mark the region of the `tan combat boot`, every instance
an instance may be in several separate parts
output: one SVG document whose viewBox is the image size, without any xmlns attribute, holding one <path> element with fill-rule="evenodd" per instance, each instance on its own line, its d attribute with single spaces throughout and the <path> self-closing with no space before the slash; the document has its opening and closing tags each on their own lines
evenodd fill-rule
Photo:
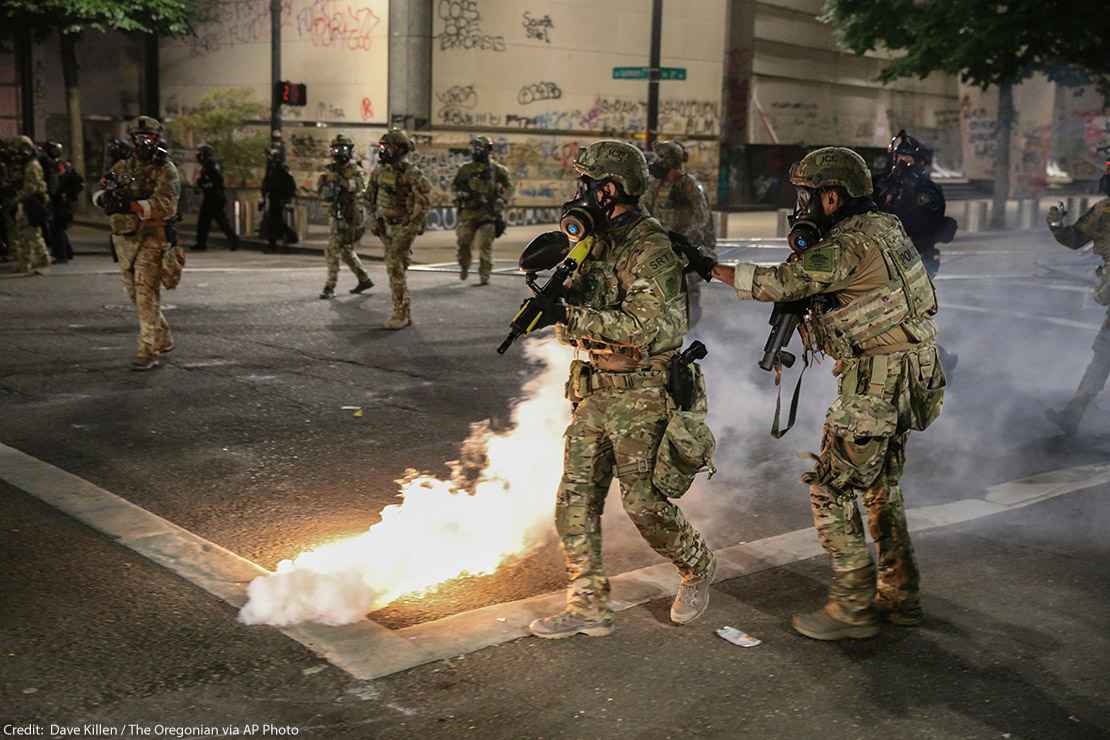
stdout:
<svg viewBox="0 0 1110 740">
<path fill-rule="evenodd" d="M 133 360 L 130 366 L 133 371 L 147 371 L 155 369 L 159 366 L 159 362 L 158 355 L 153 353 L 145 352 L 140 351 Z"/>
<path fill-rule="evenodd" d="M 818 640 L 863 639 L 873 637 L 880 632 L 879 622 L 872 602 L 875 595 L 875 573 L 873 564 L 853 571 L 834 572 L 828 603 L 822 608 L 810 613 L 795 615 L 792 620 L 793 628 L 802 635 Z"/>
<path fill-rule="evenodd" d="M 408 327 L 412 325 L 411 314 L 407 304 L 402 308 L 394 308 L 392 316 L 383 323 L 383 327 L 388 330 L 399 330 Z"/>
<path fill-rule="evenodd" d="M 529 626 L 529 630 L 534 636 L 546 639 L 559 639 L 568 638 L 580 633 L 593 637 L 606 636 L 612 633 L 614 628 L 612 617 L 591 619 L 566 610 L 555 615 L 534 620 Z"/>
<path fill-rule="evenodd" d="M 695 620 L 705 612 L 709 602 L 710 588 L 717 571 L 718 563 L 716 556 L 710 553 L 710 560 L 705 572 L 700 578 L 683 578 L 671 608 L 670 617 L 675 624 L 686 624 Z"/>
</svg>

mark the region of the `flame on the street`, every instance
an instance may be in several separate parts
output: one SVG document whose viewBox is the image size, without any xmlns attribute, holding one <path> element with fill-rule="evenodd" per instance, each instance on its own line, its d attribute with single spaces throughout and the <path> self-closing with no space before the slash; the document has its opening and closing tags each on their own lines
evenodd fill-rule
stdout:
<svg viewBox="0 0 1110 740">
<path fill-rule="evenodd" d="M 509 431 L 493 434 L 485 424 L 477 425 L 462 449 L 462 460 L 455 464 L 451 481 L 418 474 L 401 481 L 401 503 L 384 507 L 380 520 L 359 536 L 317 547 L 279 564 L 276 572 L 255 579 L 248 587 L 248 601 L 238 617 L 247 624 L 286 625 L 309 621 L 335 625 L 351 623 L 405 594 L 426 592 L 457 576 L 493 573 L 504 560 L 524 553 L 543 542 L 552 525 L 556 490 L 562 468 L 562 435 L 570 417 L 570 406 L 564 398 L 564 384 L 572 351 L 550 340 L 528 342 L 525 352 L 545 365 L 541 373 L 523 387 L 523 398 L 514 405 Z"/>
</svg>

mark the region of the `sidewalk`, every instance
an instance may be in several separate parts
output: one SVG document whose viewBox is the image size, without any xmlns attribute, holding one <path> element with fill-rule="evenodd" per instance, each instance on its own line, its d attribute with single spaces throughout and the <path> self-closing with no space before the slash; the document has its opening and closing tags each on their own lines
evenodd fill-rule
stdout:
<svg viewBox="0 0 1110 740">
<path fill-rule="evenodd" d="M 719 243 L 756 239 L 777 239 L 778 215 L 777 211 L 755 211 L 727 214 L 727 237 L 719 237 Z M 456 237 L 454 231 L 429 231 L 417 237 L 413 246 L 413 264 L 429 265 L 452 264 L 456 261 Z M 495 253 L 504 259 L 509 254 L 514 261 L 522 247 L 539 234 L 558 227 L 554 224 L 538 224 L 533 226 L 510 227 L 495 244 Z M 89 244 L 103 239 L 104 251 L 108 251 L 106 223 L 92 220 L 80 220 L 69 231 L 79 252 L 86 251 Z M 328 228 L 320 225 L 310 225 L 307 237 L 295 245 L 283 249 L 282 254 L 301 254 L 318 255 L 324 251 L 328 240 Z M 975 240 L 1000 240 L 1028 234 L 1029 230 L 1012 229 L 1004 231 L 957 232 L 955 243 Z M 384 249 L 379 239 L 367 233 L 362 239 L 357 252 L 362 259 L 384 261 Z M 181 243 L 188 248 L 195 244 L 195 228 L 189 224 L 183 224 L 178 227 Z M 256 236 L 240 238 L 245 249 L 262 250 L 268 245 Z M 228 241 L 217 231 L 209 236 L 210 244 L 219 249 L 226 248 Z"/>
<path fill-rule="evenodd" d="M 417 237 L 413 246 L 413 264 L 431 264 L 454 263 L 456 259 L 456 237 L 454 231 L 430 231 Z M 495 242 L 495 252 L 500 251 L 507 244 L 513 244 L 512 254 L 515 261 L 520 247 L 539 234 L 557 228 L 553 223 L 532 226 L 508 228 L 503 236 Z M 310 225 L 307 237 L 295 245 L 285 248 L 279 244 L 279 250 L 286 254 L 321 254 L 328 243 L 328 227 Z M 107 223 L 81 220 L 69 230 L 76 247 L 103 240 L 104 250 L 108 251 L 107 232 Z M 361 259 L 384 261 L 384 249 L 380 240 L 367 233 L 361 241 L 357 251 Z M 180 243 L 189 248 L 195 243 L 195 228 L 189 224 L 180 224 L 178 230 Z M 240 239 L 242 247 L 248 249 L 263 250 L 268 244 L 256 236 L 245 236 Z M 209 236 L 210 246 L 222 249 L 229 244 L 228 240 L 217 231 Z"/>
</svg>

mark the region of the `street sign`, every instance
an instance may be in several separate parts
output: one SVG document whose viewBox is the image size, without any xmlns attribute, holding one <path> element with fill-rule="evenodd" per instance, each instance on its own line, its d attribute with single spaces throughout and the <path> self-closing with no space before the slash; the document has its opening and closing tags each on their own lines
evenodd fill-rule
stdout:
<svg viewBox="0 0 1110 740">
<path fill-rule="evenodd" d="M 647 80 L 651 78 L 651 67 L 614 67 L 612 70 L 612 78 L 616 80 Z M 658 75 L 657 79 L 662 80 L 675 80 L 682 81 L 687 79 L 687 68 L 662 67 L 657 69 Z"/>
</svg>

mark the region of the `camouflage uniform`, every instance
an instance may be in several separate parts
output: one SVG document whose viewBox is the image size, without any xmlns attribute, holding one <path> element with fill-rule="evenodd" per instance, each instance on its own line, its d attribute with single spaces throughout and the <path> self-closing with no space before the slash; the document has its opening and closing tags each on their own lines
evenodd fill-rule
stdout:
<svg viewBox="0 0 1110 740">
<path fill-rule="evenodd" d="M 359 243 L 366 227 L 361 201 L 365 186 L 365 174 L 360 166 L 352 161 L 330 163 L 319 180 L 318 189 L 331 204 L 331 220 L 329 240 L 325 250 L 327 274 L 324 290 L 320 297 L 328 297 L 333 294 L 337 283 L 340 258 L 349 268 L 359 281 L 359 286 L 371 287 L 372 283 L 355 250 Z M 336 137 L 333 147 L 338 143 L 351 146 L 349 139 L 340 135 Z"/>
<path fill-rule="evenodd" d="M 1093 252 L 1103 259 L 1103 265 L 1096 270 L 1096 285 L 1093 292 L 1094 299 L 1101 305 L 1110 306 L 1110 197 L 1096 203 L 1071 226 L 1063 226 L 1059 222 L 1061 216 L 1058 212 L 1049 214 L 1049 225 L 1054 236 L 1059 243 L 1071 249 L 1079 249 L 1093 241 Z M 1083 415 L 1090 404 L 1102 391 L 1110 374 L 1110 308 L 1108 308 L 1105 320 L 1093 344 L 1093 356 L 1072 399 L 1061 412 L 1050 411 L 1049 416 L 1068 434 L 1075 433 Z"/>
<path fill-rule="evenodd" d="M 50 260 L 41 224 L 32 224 L 33 219 L 28 212 L 28 206 L 37 207 L 45 214 L 47 208 L 49 194 L 43 168 L 34 153 L 35 149 L 33 142 L 27 137 L 23 136 L 18 139 L 22 154 L 29 157 L 22 166 L 22 181 L 16 197 L 18 202 L 14 223 L 13 249 L 17 271 L 29 273 L 49 266 Z"/>
<path fill-rule="evenodd" d="M 589 362 L 574 361 L 567 394 L 575 405 L 572 422 L 565 434 L 565 464 L 557 498 L 556 523 L 565 555 L 569 580 L 567 612 L 591 620 L 611 620 L 608 581 L 602 567 L 600 518 L 612 477 L 619 479 L 623 507 L 652 548 L 675 564 L 686 580 L 697 581 L 708 576 L 713 557 L 701 535 L 687 522 L 682 513 L 652 481 L 655 458 L 675 404 L 665 388 L 668 361 L 681 346 L 688 327 L 682 265 L 660 223 L 634 209 L 617 217 L 603 236 L 598 236 L 588 259 L 571 282 L 565 324 L 558 328 L 560 339 L 589 354 Z M 630 145 L 600 142 L 581 152 L 576 168 L 598 179 L 593 161 L 602 158 L 605 145 L 625 147 L 638 154 Z M 642 192 L 646 171 L 639 187 L 625 186 L 632 196 Z M 697 403 L 705 411 L 704 385 Z"/>
<path fill-rule="evenodd" d="M 819 244 L 775 267 L 737 264 L 734 283 L 739 298 L 766 301 L 794 301 L 824 294 L 832 307 L 811 309 L 803 325 L 806 347 L 835 357 L 834 374 L 839 377 L 838 395 L 828 411 L 817 465 L 801 479 L 810 486 L 812 515 L 821 543 L 831 557 L 834 574 L 826 614 L 838 622 L 865 628 L 852 637 L 871 636 L 876 614 L 871 603 L 909 623 L 920 620 L 919 576 L 907 527 L 900 481 L 910 429 L 923 429 L 939 414 L 945 382 L 935 342 L 936 293 L 918 253 L 896 216 L 870 210 L 843 218 Z M 834 172 L 836 179 L 854 183 L 853 198 L 871 194 L 870 175 L 861 157 L 847 149 L 825 148 L 806 156 L 791 179 L 796 185 L 831 184 L 820 161 L 831 152 L 835 168 L 849 152 L 859 170 Z M 870 531 L 879 549 L 877 582 L 856 502 L 860 496 L 867 511 Z"/>
<path fill-rule="evenodd" d="M 481 284 L 488 284 L 492 268 L 492 253 L 497 221 L 502 218 L 502 212 L 512 195 L 513 187 L 507 168 L 487 158 L 492 145 L 486 137 L 476 137 L 474 147 L 485 152 L 487 160 L 469 162 L 461 166 L 453 181 L 453 188 L 458 206 L 458 218 L 456 227 L 457 243 L 457 256 L 460 267 L 460 278 L 466 279 L 472 260 L 472 252 L 476 248 L 479 254 L 479 275 Z"/>
<path fill-rule="evenodd" d="M 130 186 L 132 212 L 110 214 L 113 247 L 117 255 L 123 284 L 137 311 L 140 328 L 135 366 L 147 368 L 156 364 L 160 354 L 173 350 L 174 344 L 169 326 L 160 307 L 160 294 L 163 280 L 164 260 L 171 247 L 166 235 L 166 226 L 176 217 L 181 189 L 179 174 L 173 162 L 167 158 L 142 161 L 137 150 L 130 158 L 116 162 L 110 170 L 115 174 L 135 178 Z M 153 119 L 143 116 L 138 119 L 136 130 L 161 133 L 161 125 Z M 103 190 L 93 196 L 93 204 L 102 205 Z"/>
<path fill-rule="evenodd" d="M 393 161 L 383 161 L 372 172 L 365 196 L 366 204 L 372 223 L 371 229 L 381 240 L 384 246 L 386 267 L 390 282 L 392 302 L 392 316 L 387 322 L 387 328 L 400 328 L 411 324 L 411 305 L 405 275 L 410 263 L 413 242 L 416 236 L 423 232 L 425 215 L 430 204 L 430 183 L 417 165 L 405 161 L 403 153 Z M 384 145 L 406 153 L 411 150 L 412 143 L 402 131 L 391 131 L 382 137 Z"/>
<path fill-rule="evenodd" d="M 683 149 L 677 142 L 663 141 L 656 145 L 654 151 L 666 173 L 677 172 L 679 176 L 673 180 L 666 176 L 654 178 L 641 200 L 641 207 L 660 222 L 664 229 L 682 234 L 706 255 L 715 259 L 716 234 L 712 222 L 712 214 L 704 189 L 694 176 L 685 170 Z M 696 325 L 701 316 L 700 300 L 702 279 L 696 274 L 686 276 L 690 302 L 690 326 Z"/>
</svg>

